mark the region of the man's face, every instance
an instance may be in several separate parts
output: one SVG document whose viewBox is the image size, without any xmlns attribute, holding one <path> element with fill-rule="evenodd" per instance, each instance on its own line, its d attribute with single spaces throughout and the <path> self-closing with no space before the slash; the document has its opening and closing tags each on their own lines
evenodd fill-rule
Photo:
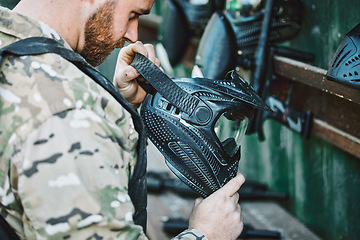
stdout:
<svg viewBox="0 0 360 240">
<path fill-rule="evenodd" d="M 111 52 L 116 48 L 122 48 L 126 41 L 134 43 L 137 39 L 137 35 L 138 19 L 140 15 L 147 14 L 150 10 L 155 0 L 108 0 L 86 21 L 85 32 L 85 41 L 83 49 L 80 53 L 91 65 L 96 66 L 102 63 Z"/>
</svg>

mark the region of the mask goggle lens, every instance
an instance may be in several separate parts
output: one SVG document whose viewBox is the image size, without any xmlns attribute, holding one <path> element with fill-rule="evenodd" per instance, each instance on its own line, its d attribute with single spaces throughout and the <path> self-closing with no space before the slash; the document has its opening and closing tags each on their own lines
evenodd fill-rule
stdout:
<svg viewBox="0 0 360 240">
<path fill-rule="evenodd" d="M 220 141 L 225 151 L 232 157 L 238 150 L 240 146 L 240 143 L 246 131 L 249 120 L 246 116 L 241 116 L 235 117 L 232 113 L 226 112 L 221 115 L 217 121 L 214 126 L 214 131 L 216 135 Z"/>
<path fill-rule="evenodd" d="M 240 15 L 244 17 L 248 17 L 253 15 L 258 9 L 257 9 L 260 4 L 261 0 L 228 0 L 227 2 L 226 9 L 231 10 L 235 10 L 240 11 Z"/>
</svg>

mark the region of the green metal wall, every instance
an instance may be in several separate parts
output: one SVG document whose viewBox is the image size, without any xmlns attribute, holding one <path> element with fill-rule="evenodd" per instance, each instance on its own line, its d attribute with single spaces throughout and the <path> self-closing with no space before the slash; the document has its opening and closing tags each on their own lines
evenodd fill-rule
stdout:
<svg viewBox="0 0 360 240">
<path fill-rule="evenodd" d="M 336 49 L 347 32 L 360 23 L 360 0 L 318 0 L 314 1 L 308 0 L 303 0 L 305 7 L 302 28 L 300 34 L 294 40 L 290 41 L 290 45 L 301 50 L 310 51 L 316 54 L 316 60 L 313 65 L 326 69 L 327 68 Z"/>
<path fill-rule="evenodd" d="M 243 152 L 240 167 L 248 179 L 258 180 L 267 184 L 273 190 L 284 191 L 290 193 L 290 200 L 283 205 L 322 238 L 330 240 L 337 239 L 360 239 L 360 179 L 360 160 L 346 153 L 323 140 L 313 136 L 308 140 L 303 140 L 286 128 L 271 120 L 267 120 L 264 125 L 266 141 L 259 142 L 256 135 L 247 136 L 242 147 Z M 334 53 L 346 33 L 360 22 L 360 1 L 342 0 L 335 1 L 331 0 L 304 0 L 305 10 L 302 29 L 300 35 L 286 44 L 292 47 L 302 50 L 312 52 L 316 55 L 316 61 L 310 64 L 321 68 L 327 69 Z"/>
<path fill-rule="evenodd" d="M 242 147 L 242 158 L 240 162 L 240 170 L 250 180 L 255 180 L 267 184 L 271 190 L 289 192 L 290 200 L 280 203 L 290 212 L 304 223 L 320 237 L 327 240 L 344 239 L 350 240 L 360 239 L 360 187 L 360 159 L 346 153 L 323 140 L 313 136 L 308 140 L 304 140 L 296 134 L 272 120 L 267 120 L 264 124 L 264 130 L 266 139 L 263 143 L 259 141 L 256 134 L 245 137 Z M 316 60 L 310 64 L 327 70 L 329 64 L 336 49 L 347 32 L 360 23 L 360 1 L 342 0 L 333 1 L 329 0 L 304 0 L 304 15 L 302 29 L 298 36 L 285 44 L 296 49 L 312 52 L 316 55 Z M 161 1 L 157 0 L 154 11 L 161 16 Z"/>
<path fill-rule="evenodd" d="M 288 192 L 290 196 L 289 201 L 282 204 L 292 213 L 324 239 L 357 239 L 360 232 L 359 218 L 360 212 L 358 205 L 360 197 L 359 189 L 360 179 L 360 160 L 345 153 L 322 140 L 312 136 L 309 140 L 304 141 L 296 134 L 274 122 L 269 120 L 264 126 L 266 141 L 259 143 L 257 136 L 247 136 L 242 145 L 242 159 L 240 165 L 240 171 L 244 173 L 247 178 L 265 183 L 271 190 Z"/>
</svg>

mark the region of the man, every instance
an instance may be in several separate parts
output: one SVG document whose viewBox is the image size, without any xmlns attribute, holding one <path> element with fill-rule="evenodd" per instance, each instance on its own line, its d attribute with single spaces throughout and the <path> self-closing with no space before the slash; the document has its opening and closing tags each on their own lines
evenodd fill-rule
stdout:
<svg viewBox="0 0 360 240">
<path fill-rule="evenodd" d="M 49 53 L 40 55 L 17 57 L 11 56 L 5 57 L 1 65 L 0 101 L 0 188 L 1 214 L 15 231 L 21 239 L 147 239 L 142 227 L 133 223 L 134 205 L 128 194 L 129 182 L 134 174 L 134 169 L 137 159 L 137 142 L 138 136 L 129 113 L 106 91 L 76 67 L 59 55 Z M 114 48 L 122 48 L 119 54 L 114 83 L 120 92 L 133 107 L 139 107 L 146 94 L 135 79 L 140 76 L 130 65 L 136 51 L 142 53 L 160 67 L 153 46 L 137 42 L 137 29 L 139 15 L 148 14 L 155 0 L 22 0 L 12 11 L 0 8 L 0 48 L 24 38 L 39 36 L 54 39 L 83 56 L 93 66 L 99 65 Z M 190 228 L 179 235 L 175 239 L 236 239 L 242 231 L 243 226 L 237 191 L 245 180 L 240 174 L 208 198 L 196 200 L 190 220 Z M 124 48 L 124 41 L 132 43 Z"/>
</svg>

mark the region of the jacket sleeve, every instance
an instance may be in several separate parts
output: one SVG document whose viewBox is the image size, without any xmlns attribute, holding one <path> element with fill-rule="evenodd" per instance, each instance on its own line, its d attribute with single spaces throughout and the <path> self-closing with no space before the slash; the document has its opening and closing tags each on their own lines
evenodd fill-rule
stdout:
<svg viewBox="0 0 360 240">
<path fill-rule="evenodd" d="M 132 218 L 134 208 L 127 192 L 128 183 L 136 158 L 135 149 L 128 134 L 124 134 L 122 129 L 104 118 L 100 117 L 90 110 L 82 109 L 75 109 L 50 117 L 38 128 L 33 130 L 22 146 L 21 151 L 14 156 L 12 160 L 17 169 L 18 179 L 17 199 L 20 199 L 23 209 L 24 238 L 30 239 L 146 239 L 141 227 L 134 224 Z"/>
</svg>

